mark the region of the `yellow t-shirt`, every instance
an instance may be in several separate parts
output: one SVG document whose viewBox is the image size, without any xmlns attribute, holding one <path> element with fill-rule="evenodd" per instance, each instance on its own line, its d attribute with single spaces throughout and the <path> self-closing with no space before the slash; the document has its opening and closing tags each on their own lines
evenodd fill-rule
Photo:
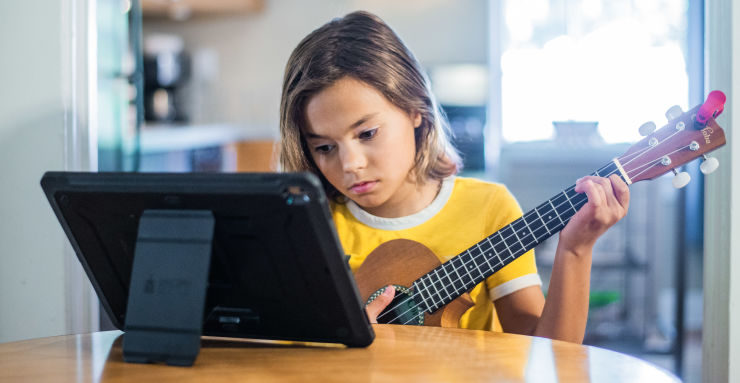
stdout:
<svg viewBox="0 0 740 383">
<path fill-rule="evenodd" d="M 505 186 L 476 179 L 452 176 L 445 179 L 435 200 L 421 211 L 409 216 L 397 218 L 386 218 L 373 216 L 351 201 L 344 204 L 331 203 L 331 208 L 338 235 L 346 254 L 350 255 L 349 264 L 353 272 L 357 270 L 370 252 L 382 243 L 399 238 L 414 240 L 424 245 L 436 254 L 442 264 L 523 215 L 521 208 Z M 475 305 L 463 315 L 458 326 L 462 328 L 481 329 L 501 331 L 492 302 L 497 299 L 525 287 L 542 284 L 536 269 L 534 251 L 530 250 L 473 288 L 470 295 Z"/>
</svg>

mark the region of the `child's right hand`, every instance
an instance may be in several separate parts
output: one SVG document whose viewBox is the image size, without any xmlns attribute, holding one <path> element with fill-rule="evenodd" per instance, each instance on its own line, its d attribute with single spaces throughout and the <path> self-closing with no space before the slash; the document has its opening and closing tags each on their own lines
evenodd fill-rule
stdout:
<svg viewBox="0 0 740 383">
<path fill-rule="evenodd" d="M 369 319 L 371 323 L 378 323 L 377 320 L 378 315 L 391 303 L 395 295 L 395 290 L 392 285 L 388 285 L 382 294 L 366 306 L 366 312 Z"/>
</svg>

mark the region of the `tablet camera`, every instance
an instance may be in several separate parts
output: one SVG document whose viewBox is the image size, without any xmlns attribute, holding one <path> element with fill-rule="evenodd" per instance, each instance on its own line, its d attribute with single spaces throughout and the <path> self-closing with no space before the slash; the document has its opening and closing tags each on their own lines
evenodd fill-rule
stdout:
<svg viewBox="0 0 740 383">
<path fill-rule="evenodd" d="M 284 198 L 287 205 L 302 205 L 310 202 L 311 198 L 307 191 L 305 191 L 302 187 L 298 186 L 288 186 L 283 193 Z"/>
</svg>

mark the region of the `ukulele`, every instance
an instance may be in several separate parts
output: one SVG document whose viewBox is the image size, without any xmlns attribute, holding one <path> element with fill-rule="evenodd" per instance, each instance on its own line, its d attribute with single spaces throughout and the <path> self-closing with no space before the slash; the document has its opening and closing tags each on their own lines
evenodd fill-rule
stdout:
<svg viewBox="0 0 740 383">
<path fill-rule="evenodd" d="M 368 304 L 381 295 L 387 285 L 392 284 L 397 291 L 393 300 L 377 317 L 379 323 L 457 327 L 459 319 L 473 304 L 468 291 L 511 262 L 565 227 L 569 220 L 587 201 L 586 193 L 576 193 L 573 185 L 526 213 L 521 217 L 442 264 L 432 251 L 416 241 L 398 239 L 384 243 L 371 252 L 354 275 L 361 296 Z M 657 131 L 654 123 L 649 122 L 640 126 L 640 133 L 646 137 L 630 147 L 626 152 L 590 175 L 602 177 L 617 174 L 628 184 L 655 178 L 670 171 L 676 174 L 672 184 L 678 188 L 685 186 L 691 180 L 687 172 L 676 172 L 676 168 L 701 156 L 704 160 L 700 167 L 702 173 L 709 174 L 718 167 L 716 158 L 707 158 L 705 154 L 725 144 L 724 132 L 714 119 L 723 111 L 726 97 L 721 91 L 712 91 L 704 103 L 684 113 L 677 105 L 666 112 L 669 123 Z"/>
</svg>

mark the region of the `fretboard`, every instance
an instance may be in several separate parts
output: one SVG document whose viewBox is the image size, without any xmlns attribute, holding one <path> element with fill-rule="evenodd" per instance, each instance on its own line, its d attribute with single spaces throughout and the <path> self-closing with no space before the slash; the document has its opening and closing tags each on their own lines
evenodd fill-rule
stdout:
<svg viewBox="0 0 740 383">
<path fill-rule="evenodd" d="M 526 213 L 521 217 L 424 275 L 413 283 L 414 299 L 421 308 L 428 312 L 432 313 L 446 305 L 519 257 L 565 227 L 571 218 L 588 200 L 585 194 L 575 192 L 573 185 Z M 612 162 L 590 175 L 605 177 L 614 174 L 619 174 L 617 166 Z"/>
</svg>

